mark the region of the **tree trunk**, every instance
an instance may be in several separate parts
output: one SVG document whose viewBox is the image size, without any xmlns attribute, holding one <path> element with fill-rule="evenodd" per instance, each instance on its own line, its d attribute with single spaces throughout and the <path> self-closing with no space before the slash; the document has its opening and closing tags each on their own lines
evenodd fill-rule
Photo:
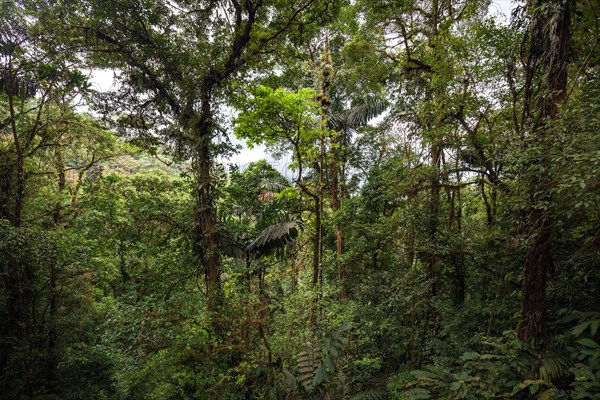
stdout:
<svg viewBox="0 0 600 400">
<path fill-rule="evenodd" d="M 535 342 L 544 337 L 546 330 L 546 306 L 545 291 L 548 272 L 552 265 L 551 243 L 553 232 L 553 223 L 551 214 L 552 198 L 550 191 L 552 183 L 549 174 L 551 167 L 550 151 L 552 147 L 552 121 L 557 120 L 559 116 L 558 105 L 566 99 L 568 64 L 571 40 L 571 21 L 574 2 L 570 0 L 565 3 L 555 0 L 548 2 L 533 0 L 528 5 L 532 18 L 528 32 L 529 47 L 527 49 L 526 81 L 524 103 L 524 114 L 531 128 L 531 142 L 537 153 L 530 162 L 528 177 L 528 191 L 531 197 L 529 220 L 529 241 L 526 252 L 522 302 L 517 334 L 518 338 L 525 342 Z M 539 91 L 534 94 L 538 79 L 542 80 Z M 553 7 L 542 7 L 548 3 L 555 3 Z M 532 112 L 532 104 L 536 110 Z"/>
<path fill-rule="evenodd" d="M 430 283 L 429 290 L 429 296 L 436 296 L 435 274 L 437 230 L 438 230 L 440 206 L 440 193 L 439 170 L 439 166 L 441 159 L 441 147 L 437 145 L 432 145 L 431 156 L 431 166 L 433 170 L 430 181 L 431 187 L 430 196 L 428 230 L 429 247 L 428 252 L 429 254 L 426 267 L 427 277 Z"/>
<path fill-rule="evenodd" d="M 1 333 L 4 339 L 2 343 L 0 365 L 4 366 L 12 358 L 14 349 L 23 344 L 28 345 L 33 332 L 32 311 L 34 292 L 33 283 L 34 271 L 32 266 L 27 260 L 19 259 L 16 250 L 14 255 L 6 260 L 0 260 L 0 272 L 3 277 L 3 285 L 5 300 L 6 313 L 1 325 Z M 9 151 L 6 158 L 8 166 L 5 171 L 9 182 L 4 185 L 6 191 L 3 195 L 6 202 L 3 206 L 3 212 L 19 235 L 25 234 L 21 228 L 26 189 L 26 180 L 25 163 L 26 153 L 18 132 L 15 98 L 10 85 L 8 85 L 8 97 L 10 120 L 10 127 L 14 143 L 15 157 L 13 165 Z M 9 70 L 11 70 L 11 65 L 9 61 Z"/>
<path fill-rule="evenodd" d="M 318 196 L 314 198 L 315 204 L 315 234 L 313 238 L 313 272 L 312 283 L 314 288 L 317 288 L 320 282 L 321 270 L 321 248 L 322 244 L 321 229 L 322 225 L 321 204 L 321 198 Z"/>
<path fill-rule="evenodd" d="M 545 291 L 548 271 L 552 263 L 551 245 L 552 233 L 553 228 L 550 219 L 540 214 L 544 213 L 539 211 L 534 211 L 531 216 L 530 223 L 532 225 L 533 235 L 528 246 L 525 261 L 525 274 L 523 288 L 523 298 L 521 308 L 521 314 L 517 334 L 520 340 L 527 342 L 536 339 L 543 338 L 545 333 L 546 311 Z"/>
<path fill-rule="evenodd" d="M 58 302 L 59 291 L 58 290 L 58 278 L 59 270 L 56 264 L 50 265 L 49 298 L 48 337 L 46 372 L 45 370 L 46 386 L 47 393 L 55 393 L 56 385 L 58 381 L 57 365 L 57 355 L 58 341 L 57 326 Z M 63 219 L 62 208 L 62 199 L 66 186 L 65 164 L 60 145 L 55 148 L 57 175 L 57 199 L 55 205 L 53 216 L 53 229 L 59 229 Z"/>
<path fill-rule="evenodd" d="M 345 299 L 347 295 L 345 270 L 345 266 L 342 260 L 344 252 L 344 242 L 342 222 L 339 219 L 339 210 L 341 209 L 342 189 L 344 182 L 344 176 L 342 172 L 340 175 L 340 163 L 344 163 L 340 156 L 342 143 L 340 139 L 342 135 L 335 135 L 333 139 L 332 160 L 330 167 L 331 181 L 331 207 L 333 212 L 337 219 L 335 228 L 336 246 L 336 265 L 338 274 L 338 278 L 340 286 L 340 298 Z"/>
<path fill-rule="evenodd" d="M 195 160 L 196 183 L 195 194 L 196 205 L 195 220 L 195 237 L 193 249 L 196 256 L 204 273 L 207 293 L 207 303 L 209 310 L 215 311 L 221 302 L 220 285 L 220 272 L 219 265 L 220 259 L 216 226 L 217 222 L 215 206 L 213 197 L 211 172 L 212 166 L 212 155 L 210 149 L 210 120 L 205 120 L 198 130 Z"/>
<path fill-rule="evenodd" d="M 11 221 L 14 227 L 20 227 L 21 225 L 22 213 L 24 204 L 25 190 L 25 182 L 26 178 L 24 166 L 25 166 L 25 153 L 24 144 L 22 147 L 17 127 L 14 97 L 9 85 L 8 95 L 9 105 L 10 120 L 16 156 L 16 162 L 15 166 L 16 172 L 15 180 L 14 205 Z"/>
<path fill-rule="evenodd" d="M 463 251 L 462 238 L 462 202 L 460 189 L 457 189 L 452 197 L 452 201 L 454 212 L 454 224 L 456 227 L 455 233 L 459 238 L 460 244 L 460 248 L 454 251 L 451 257 L 451 261 L 454 271 L 453 270 L 454 291 L 453 296 L 454 304 L 458 306 L 463 304 L 465 300 L 465 292 L 466 288 L 465 281 L 465 256 Z M 449 227 L 453 230 L 453 225 Z"/>
<path fill-rule="evenodd" d="M 55 229 L 62 221 L 62 196 L 66 187 L 66 181 L 64 160 L 62 154 L 61 149 L 59 144 L 55 150 L 57 173 L 58 171 L 57 194 L 57 202 L 56 200 L 53 216 L 53 222 Z"/>
</svg>

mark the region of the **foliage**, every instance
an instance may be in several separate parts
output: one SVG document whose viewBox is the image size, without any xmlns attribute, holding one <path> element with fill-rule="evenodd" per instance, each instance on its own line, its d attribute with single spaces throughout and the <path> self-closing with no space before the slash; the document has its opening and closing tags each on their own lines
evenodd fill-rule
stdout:
<svg viewBox="0 0 600 400">
<path fill-rule="evenodd" d="M 306 342 L 303 350 L 298 354 L 296 370 L 297 378 L 285 368 L 282 369 L 283 383 L 283 392 L 286 398 L 296 398 L 298 393 L 303 398 L 323 398 L 327 399 L 346 398 L 350 389 L 344 381 L 343 376 L 339 371 L 343 365 L 343 357 L 342 353 L 349 340 L 345 335 L 352 327 L 349 323 L 345 323 L 329 335 L 322 347 L 316 345 L 311 342 Z M 373 391 L 359 393 L 352 396 L 351 399 L 377 399 L 384 398 L 380 391 Z"/>
<path fill-rule="evenodd" d="M 489 15 L 495 5 L 485 1 L 198 0 L 53 1 L 0 1 L 0 397 L 10 399 L 497 399 L 593 399 L 600 396 L 600 180 L 599 26 L 595 2 L 529 1 L 515 8 L 510 26 Z M 289 177 L 264 160 L 237 166 L 229 159 L 237 150 L 229 135 L 291 161 Z M 92 90 L 96 68 L 110 69 L 116 79 L 107 93 Z"/>
<path fill-rule="evenodd" d="M 507 332 L 504 338 L 488 338 L 483 341 L 483 353 L 467 352 L 460 357 L 459 368 L 444 366 L 434 366 L 429 370 L 415 370 L 410 373 L 413 379 L 402 381 L 399 392 L 394 380 L 387 382 L 397 394 L 398 398 L 451 398 L 466 399 L 489 398 L 525 398 L 548 399 L 573 398 L 594 398 L 598 393 L 598 344 L 594 340 L 597 336 L 598 313 L 575 313 L 564 319 L 564 323 L 577 323 L 571 329 L 565 341 L 556 345 L 561 346 L 539 352 L 529 345 L 513 337 L 511 332 Z"/>
<path fill-rule="evenodd" d="M 251 96 L 241 107 L 243 111 L 235 121 L 236 125 L 235 130 L 237 137 L 245 139 L 250 146 L 264 143 L 271 146 L 279 145 L 288 150 L 292 150 L 296 156 L 295 161 L 299 164 L 298 155 L 302 156 L 305 152 L 310 151 L 313 143 L 318 137 L 318 132 L 315 128 L 318 111 L 317 104 L 315 100 L 316 92 L 311 89 L 302 89 L 294 93 L 281 88 L 273 89 L 263 86 L 259 86 L 251 92 Z M 315 153 L 308 156 L 314 157 Z"/>
</svg>

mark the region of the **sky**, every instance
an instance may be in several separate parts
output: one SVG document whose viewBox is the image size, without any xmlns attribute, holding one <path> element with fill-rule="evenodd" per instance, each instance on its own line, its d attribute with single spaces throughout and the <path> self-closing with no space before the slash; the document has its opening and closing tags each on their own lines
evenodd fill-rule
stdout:
<svg viewBox="0 0 600 400">
<path fill-rule="evenodd" d="M 257 146 L 251 149 L 246 146 L 244 142 L 239 140 L 231 134 L 231 142 L 242 145 L 242 150 L 228 160 L 221 160 L 227 164 L 236 164 L 243 170 L 248 164 L 265 158 L 270 163 L 285 176 L 290 176 L 290 172 L 287 167 L 290 163 L 289 159 L 276 160 L 267 153 L 265 146 Z M 92 72 L 91 81 L 94 89 L 101 91 L 107 91 L 113 88 L 113 70 L 96 70 Z M 498 20 L 503 23 L 508 23 L 511 10 L 515 5 L 513 0 L 493 0 L 490 7 L 490 14 L 495 15 Z"/>
</svg>

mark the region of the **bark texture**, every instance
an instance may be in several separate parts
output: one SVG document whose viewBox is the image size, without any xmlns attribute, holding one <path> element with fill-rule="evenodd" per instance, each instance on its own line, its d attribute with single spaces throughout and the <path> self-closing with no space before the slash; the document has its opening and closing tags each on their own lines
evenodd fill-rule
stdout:
<svg viewBox="0 0 600 400">
<path fill-rule="evenodd" d="M 526 60 L 526 79 L 524 103 L 524 118 L 530 139 L 529 145 L 534 146 L 536 155 L 529 163 L 527 188 L 531 202 L 528 219 L 529 225 L 529 240 L 526 253 L 522 303 L 517 333 L 519 339 L 527 343 L 538 341 L 544 337 L 546 332 L 546 286 L 548 273 L 553 263 L 551 248 L 553 230 L 551 185 L 553 180 L 549 174 L 552 161 L 549 154 L 552 147 L 552 123 L 559 118 L 559 105 L 565 100 L 567 91 L 568 66 L 571 44 L 571 22 L 574 5 L 573 1 L 553 1 L 532 0 L 528 5 L 531 20 L 525 44 Z"/>
</svg>

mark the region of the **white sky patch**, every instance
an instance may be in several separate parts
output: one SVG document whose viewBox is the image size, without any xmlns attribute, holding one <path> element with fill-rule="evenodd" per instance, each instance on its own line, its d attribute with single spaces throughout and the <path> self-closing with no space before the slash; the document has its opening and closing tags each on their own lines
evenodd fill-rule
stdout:
<svg viewBox="0 0 600 400">
<path fill-rule="evenodd" d="M 103 93 L 116 88 L 114 84 L 114 71 L 107 69 L 94 69 L 91 73 L 90 81 L 93 89 Z"/>
<path fill-rule="evenodd" d="M 246 146 L 244 141 L 238 139 L 232 134 L 230 138 L 233 144 L 238 144 L 242 145 L 241 151 L 228 159 L 222 159 L 219 161 L 229 164 L 237 164 L 242 171 L 251 163 L 264 159 L 283 175 L 289 179 L 293 175 L 291 170 L 288 168 L 291 162 L 291 153 L 281 159 L 277 160 L 272 157 L 267 151 L 266 147 L 263 145 L 256 146 L 251 149 Z"/>
<path fill-rule="evenodd" d="M 260 146 L 256 146 L 251 149 L 246 146 L 244 141 L 238 140 L 234 135 L 230 135 L 230 139 L 233 144 L 238 144 L 242 145 L 242 149 L 239 153 L 234 155 L 228 160 L 222 160 L 232 164 L 237 164 L 243 170 L 249 163 L 258 161 L 262 159 L 270 158 L 266 151 L 266 147 L 262 145 Z"/>
<path fill-rule="evenodd" d="M 510 23 L 511 11 L 515 8 L 519 1 L 511 0 L 493 0 L 490 5 L 488 12 L 489 15 L 495 17 L 499 24 L 503 25 L 507 25 Z"/>
</svg>

